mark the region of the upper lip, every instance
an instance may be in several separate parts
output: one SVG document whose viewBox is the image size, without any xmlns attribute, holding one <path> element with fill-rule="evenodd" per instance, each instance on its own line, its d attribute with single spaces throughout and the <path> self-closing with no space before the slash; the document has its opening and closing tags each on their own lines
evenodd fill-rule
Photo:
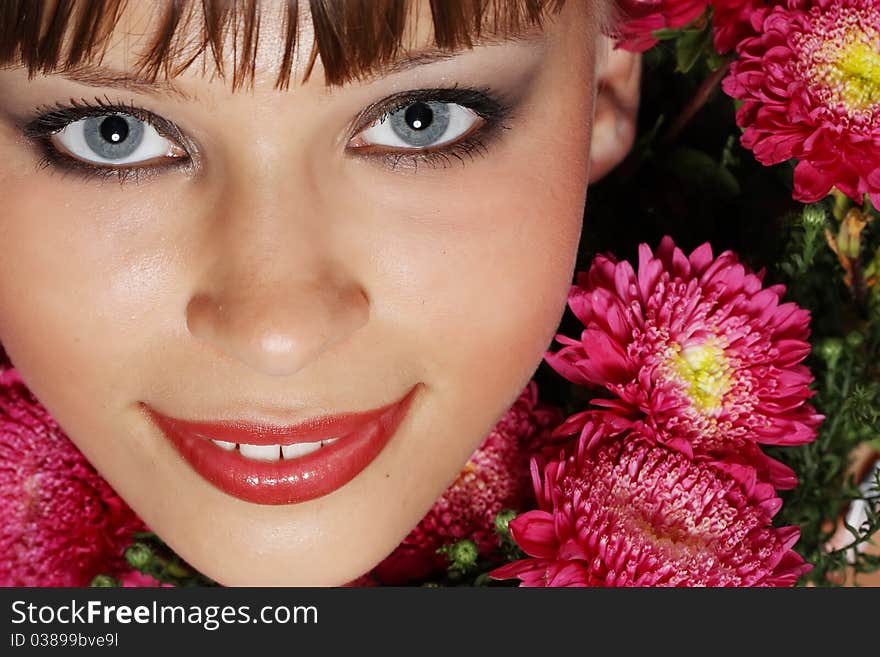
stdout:
<svg viewBox="0 0 880 657">
<path fill-rule="evenodd" d="M 282 425 L 266 422 L 255 422 L 246 420 L 198 421 L 169 417 L 146 404 L 141 404 L 150 415 L 159 416 L 167 422 L 172 422 L 188 433 L 221 441 L 257 445 L 287 445 L 299 443 L 312 442 L 345 436 L 378 419 L 386 411 L 398 402 L 394 402 L 383 407 L 368 411 L 315 417 L 296 424 Z"/>
</svg>

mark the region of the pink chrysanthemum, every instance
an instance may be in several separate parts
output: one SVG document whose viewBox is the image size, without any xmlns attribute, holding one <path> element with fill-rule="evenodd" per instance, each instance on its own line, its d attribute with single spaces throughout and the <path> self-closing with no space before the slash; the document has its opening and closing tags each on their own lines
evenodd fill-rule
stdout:
<svg viewBox="0 0 880 657">
<path fill-rule="evenodd" d="M 792 303 L 779 303 L 785 286 L 777 285 L 762 289 L 763 272 L 751 274 L 730 250 L 714 258 L 708 242 L 686 256 L 667 235 L 654 255 L 646 244 L 640 245 L 638 272 L 627 262 L 617 262 L 611 255 L 596 257 L 588 274 L 581 272 L 569 295 L 569 306 L 586 327 L 579 340 L 557 335 L 563 349 L 545 356 L 548 363 L 571 382 L 607 388 L 616 398 L 593 400 L 609 412 L 609 422 L 630 424 L 657 441 L 693 458 L 750 463 L 759 469 L 762 478 L 781 488 L 797 485 L 793 471 L 763 454 L 756 444 L 795 445 L 814 440 L 821 417 L 806 400 L 814 394 L 808 387 L 814 377 L 801 362 L 809 352 L 809 312 Z M 573 415 L 555 431 L 557 435 L 571 435 L 581 430 L 595 410 Z"/>
<path fill-rule="evenodd" d="M 116 575 L 122 587 L 130 587 L 134 588 L 149 587 L 168 587 L 173 588 L 174 584 L 164 584 L 153 577 L 133 569 Z"/>
<path fill-rule="evenodd" d="M 720 53 L 724 53 L 734 50 L 739 43 L 747 37 L 754 36 L 759 28 L 753 25 L 753 20 L 757 21 L 762 15 L 760 11 L 768 6 L 768 0 L 712 0 L 711 4 L 713 12 L 712 20 L 714 33 L 713 35 L 715 48 Z"/>
<path fill-rule="evenodd" d="M 86 586 L 98 573 L 114 573 L 127 569 L 122 554 L 133 532 L 145 529 L 143 524 L 93 468 L 28 390 L 14 369 L 0 369 L 0 512 L 4 518 L 0 526 L 0 586 Z"/>
<path fill-rule="evenodd" d="M 858 202 L 867 194 L 875 205 L 880 205 L 880 6 L 873 0 L 789 0 L 764 13 L 757 36 L 742 41 L 737 50 L 739 57 L 722 85 L 727 94 L 744 102 L 737 114 L 737 123 L 745 129 L 741 141 L 763 165 L 771 165 L 791 159 L 799 160 L 794 173 L 794 197 L 801 202 L 813 202 L 826 196 L 834 186 Z"/>
<path fill-rule="evenodd" d="M 708 0 L 623 0 L 619 3 L 621 15 L 615 29 L 616 47 L 635 52 L 642 52 L 654 46 L 659 41 L 653 35 L 655 31 L 663 29 L 674 29 L 685 26 L 701 15 L 705 10 Z"/>
<path fill-rule="evenodd" d="M 504 508 L 522 509 L 533 505 L 529 458 L 563 417 L 560 410 L 539 403 L 537 383 L 531 381 L 512 406 L 476 450 L 455 481 L 434 504 L 432 508 L 401 544 L 372 572 L 384 584 L 399 584 L 424 578 L 445 566 L 445 558 L 435 551 L 444 544 L 467 538 L 475 540 L 482 555 L 488 555 L 499 546 L 494 530 L 494 517 Z"/>
<path fill-rule="evenodd" d="M 519 578 L 524 586 L 790 586 L 810 568 L 791 548 L 799 538 L 798 527 L 773 528 L 771 521 L 781 504 L 770 485 L 758 483 L 752 468 L 694 462 L 679 453 L 644 441 L 637 435 L 609 437 L 591 441 L 594 433 L 606 433 L 607 427 L 591 423 L 576 445 L 545 466 L 543 482 L 536 465 L 533 471 L 539 507 L 512 520 L 509 527 L 514 540 L 531 558 L 505 565 L 490 574 L 497 579 Z"/>
</svg>

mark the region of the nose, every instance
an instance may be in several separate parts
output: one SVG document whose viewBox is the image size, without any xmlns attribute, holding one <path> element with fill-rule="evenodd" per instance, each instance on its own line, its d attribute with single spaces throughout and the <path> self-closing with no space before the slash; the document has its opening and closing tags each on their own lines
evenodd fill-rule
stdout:
<svg viewBox="0 0 880 657">
<path fill-rule="evenodd" d="M 244 291 L 237 286 L 228 286 L 217 294 L 199 293 L 190 299 L 187 309 L 187 325 L 191 334 L 229 356 L 260 372 L 275 376 L 289 375 L 297 372 L 328 349 L 353 333 L 365 323 L 367 303 L 365 296 L 352 287 L 341 287 L 329 282 L 316 280 L 273 281 Z"/>
<path fill-rule="evenodd" d="M 251 209 L 244 220 L 240 213 L 245 208 L 228 205 L 225 211 L 225 226 L 215 227 L 220 235 L 211 241 L 209 262 L 200 284 L 193 290 L 186 307 L 186 323 L 190 334 L 202 342 L 258 372 L 275 376 L 291 375 L 302 369 L 332 347 L 347 339 L 368 321 L 370 304 L 367 294 L 352 274 L 333 260 L 326 239 L 318 239 L 314 227 L 288 216 L 282 214 Z"/>
</svg>

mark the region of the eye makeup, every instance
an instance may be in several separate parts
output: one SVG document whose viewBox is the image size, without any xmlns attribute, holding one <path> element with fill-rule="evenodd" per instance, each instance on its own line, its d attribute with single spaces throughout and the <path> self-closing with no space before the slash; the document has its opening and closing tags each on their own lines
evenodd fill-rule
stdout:
<svg viewBox="0 0 880 657">
<path fill-rule="evenodd" d="M 51 168 L 62 173 L 76 174 L 86 179 L 109 179 L 116 178 L 119 182 L 138 181 L 144 176 L 154 176 L 168 171 L 192 168 L 197 149 L 194 143 L 172 122 L 159 115 L 130 103 L 112 101 L 105 97 L 98 97 L 91 101 L 84 99 L 71 99 L 67 105 L 59 103 L 52 106 L 42 106 L 36 109 L 36 116 L 25 123 L 22 130 L 25 136 L 41 148 L 42 157 L 37 165 L 41 168 Z M 147 163 L 140 163 L 114 166 L 88 162 L 63 152 L 53 142 L 53 136 L 75 122 L 89 118 L 109 117 L 113 115 L 124 115 L 148 124 L 154 128 L 158 134 L 169 140 L 181 150 L 183 155 L 176 157 L 167 157 Z"/>
<path fill-rule="evenodd" d="M 434 147 L 389 150 L 380 146 L 363 146 L 355 149 L 359 155 L 377 159 L 391 170 L 401 168 L 401 164 L 407 168 L 416 170 L 421 163 L 434 167 L 444 168 L 455 163 L 466 164 L 464 157 L 472 159 L 477 155 L 488 153 L 491 143 L 505 130 L 510 128 L 508 122 L 513 112 L 513 104 L 510 99 L 487 88 L 452 87 L 425 89 L 404 92 L 387 98 L 365 108 L 355 120 L 356 128 L 352 134 L 351 139 L 376 121 L 383 122 L 391 115 L 417 103 L 453 103 L 469 109 L 480 118 L 481 124 L 474 129 L 468 131 L 462 138 Z"/>
<path fill-rule="evenodd" d="M 155 113 L 128 102 L 113 102 L 105 98 L 70 100 L 69 104 L 37 107 L 33 116 L 24 123 L 22 131 L 29 140 L 40 148 L 42 155 L 39 166 L 92 179 L 116 178 L 121 182 L 141 180 L 143 176 L 156 176 L 173 170 L 192 169 L 197 163 L 198 147 L 176 124 Z M 348 135 L 348 143 L 369 126 L 386 120 L 388 116 L 417 103 L 448 103 L 467 108 L 479 118 L 479 124 L 460 138 L 435 147 L 411 148 L 396 148 L 371 144 L 354 148 L 346 146 L 346 154 L 375 161 L 390 170 L 405 169 L 417 170 L 420 165 L 442 169 L 456 163 L 466 164 L 466 160 L 488 152 L 491 143 L 509 125 L 505 123 L 511 113 L 511 105 L 503 96 L 485 88 L 461 88 L 456 85 L 450 87 L 413 90 L 393 95 L 370 105 L 357 114 L 353 122 L 354 127 Z M 178 157 L 167 157 L 149 162 L 118 165 L 89 162 L 65 152 L 54 143 L 53 136 L 75 122 L 88 118 L 105 117 L 119 113 L 150 125 L 162 136 L 180 148 L 183 154 Z"/>
</svg>

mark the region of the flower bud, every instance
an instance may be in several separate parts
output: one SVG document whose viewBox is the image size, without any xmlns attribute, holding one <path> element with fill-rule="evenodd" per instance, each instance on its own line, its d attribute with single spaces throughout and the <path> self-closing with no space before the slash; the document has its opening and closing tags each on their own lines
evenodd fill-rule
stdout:
<svg viewBox="0 0 880 657">
<path fill-rule="evenodd" d="M 517 516 L 517 512 L 512 509 L 503 509 L 497 513 L 494 519 L 494 525 L 496 533 L 502 537 L 507 538 L 510 536 L 509 529 L 509 522 Z"/>
<path fill-rule="evenodd" d="M 861 332 L 857 331 L 851 331 L 846 337 L 846 342 L 849 347 L 853 349 L 857 349 L 863 345 L 864 341 L 864 336 Z"/>
<path fill-rule="evenodd" d="M 818 351 L 820 356 L 830 365 L 835 364 L 839 359 L 843 350 L 843 344 L 841 340 L 837 338 L 827 338 L 818 345 Z"/>
<path fill-rule="evenodd" d="M 812 204 L 805 207 L 802 216 L 802 223 L 805 229 L 810 230 L 819 230 L 825 227 L 826 219 L 826 210 L 820 205 L 816 204 Z"/>
<path fill-rule="evenodd" d="M 91 587 L 99 588 L 108 587 L 119 587 L 120 583 L 116 579 L 109 575 L 103 574 L 99 574 L 92 579 L 89 585 Z"/>
<path fill-rule="evenodd" d="M 149 565 L 153 558 L 153 554 L 152 550 L 147 544 L 137 542 L 126 549 L 124 555 L 127 562 L 135 569 L 142 570 Z"/>
<path fill-rule="evenodd" d="M 451 567 L 458 570 L 465 571 L 475 566 L 479 555 L 478 545 L 472 539 L 462 539 L 449 547 L 448 556 Z"/>
</svg>

